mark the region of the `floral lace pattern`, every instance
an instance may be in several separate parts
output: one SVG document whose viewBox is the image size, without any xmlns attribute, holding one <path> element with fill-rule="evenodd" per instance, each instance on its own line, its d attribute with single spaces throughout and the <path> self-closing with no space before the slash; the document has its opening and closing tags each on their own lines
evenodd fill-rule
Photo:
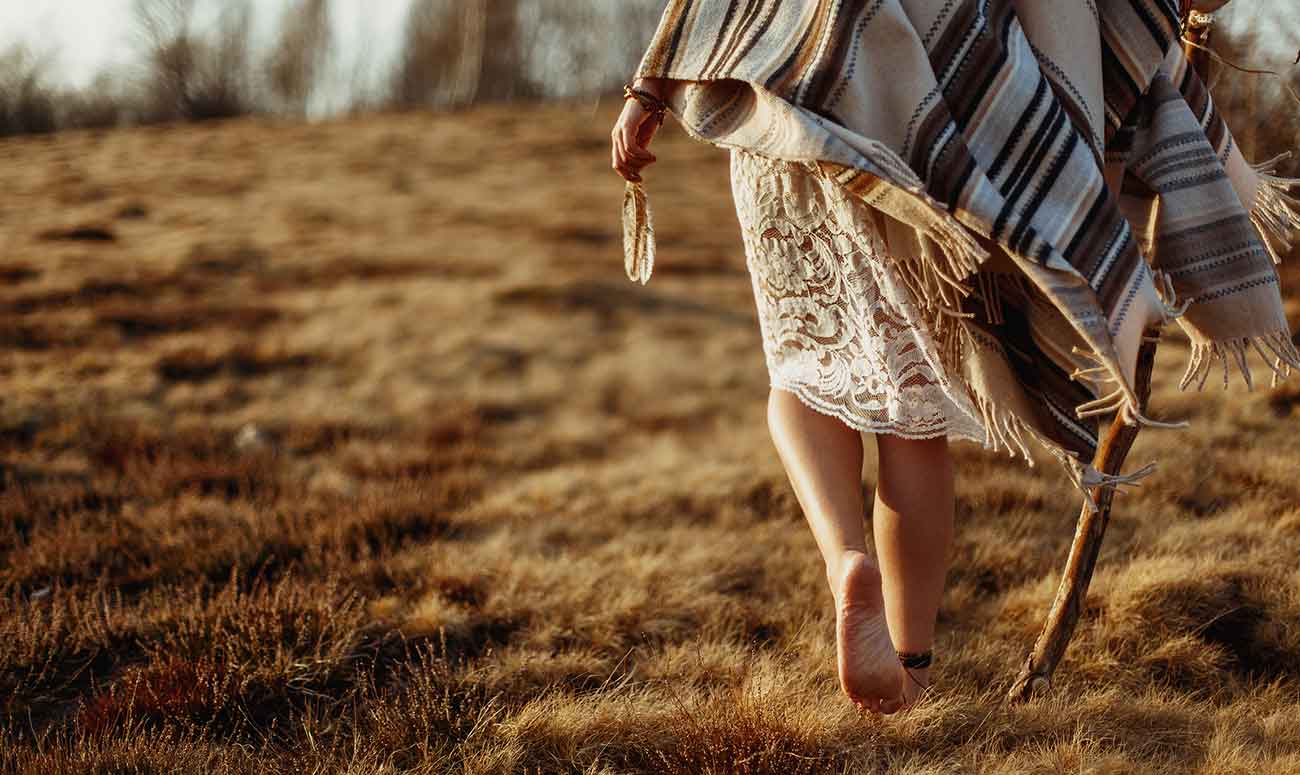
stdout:
<svg viewBox="0 0 1300 775">
<path fill-rule="evenodd" d="M 934 341 L 925 329 L 908 289 L 893 273 L 884 242 L 867 208 L 811 163 L 773 160 L 740 150 L 731 151 L 731 183 L 751 277 L 771 386 L 791 391 L 811 408 L 838 418 L 858 430 L 913 438 L 960 437 L 984 444 L 986 433 L 972 399 L 942 373 Z"/>
</svg>

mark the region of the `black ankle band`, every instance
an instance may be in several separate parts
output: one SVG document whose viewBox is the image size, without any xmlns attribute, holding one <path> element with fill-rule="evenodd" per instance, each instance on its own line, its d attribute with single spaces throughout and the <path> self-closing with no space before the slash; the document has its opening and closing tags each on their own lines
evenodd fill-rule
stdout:
<svg viewBox="0 0 1300 775">
<path fill-rule="evenodd" d="M 920 652 L 907 652 L 899 651 L 897 653 L 903 666 L 909 668 L 925 668 L 931 666 L 932 656 L 932 650 L 927 650 Z"/>
</svg>

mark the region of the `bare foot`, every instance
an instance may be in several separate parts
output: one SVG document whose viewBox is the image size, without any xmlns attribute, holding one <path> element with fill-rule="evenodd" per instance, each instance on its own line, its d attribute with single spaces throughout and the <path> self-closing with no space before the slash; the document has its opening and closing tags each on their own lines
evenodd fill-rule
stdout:
<svg viewBox="0 0 1300 775">
<path fill-rule="evenodd" d="M 836 590 L 837 618 L 837 664 L 842 690 L 858 705 L 877 712 L 894 713 L 901 703 L 903 676 L 901 666 L 887 627 L 879 570 L 865 553 L 854 552 L 843 562 Z"/>
</svg>

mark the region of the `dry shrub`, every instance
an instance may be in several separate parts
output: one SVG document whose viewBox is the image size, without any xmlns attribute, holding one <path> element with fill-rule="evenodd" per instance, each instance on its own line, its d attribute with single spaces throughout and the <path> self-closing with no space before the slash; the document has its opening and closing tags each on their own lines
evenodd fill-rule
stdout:
<svg viewBox="0 0 1300 775">
<path fill-rule="evenodd" d="M 366 741 L 367 746 L 402 769 L 420 767 L 435 771 L 453 762 L 467 749 L 481 745 L 485 737 L 490 739 L 491 726 L 503 717 L 505 710 L 497 695 L 490 695 L 471 675 L 446 661 L 446 645 L 427 643 L 409 647 L 393 680 L 393 687 L 382 692 L 371 687 L 369 702 L 365 705 L 358 723 L 358 738 Z"/>
<path fill-rule="evenodd" d="M 47 230 L 38 235 L 40 239 L 47 241 L 95 242 L 116 242 L 116 236 L 112 229 L 101 225 L 92 224 L 72 227 Z"/>
<path fill-rule="evenodd" d="M 137 109 L 137 98 L 127 89 L 123 76 L 110 72 L 102 72 L 82 91 L 62 91 L 57 99 L 58 129 L 104 129 L 118 127 L 131 121 Z"/>
<path fill-rule="evenodd" d="M 265 293 L 300 290 L 304 288 L 331 288 L 352 282 L 386 282 L 399 283 L 406 280 L 425 278 L 458 279 L 475 279 L 491 277 L 500 273 L 499 267 L 475 265 L 432 258 L 419 260 L 392 259 L 382 260 L 352 256 L 346 256 L 328 260 L 323 260 L 307 265 L 286 264 L 268 268 L 258 274 L 255 280 L 259 291 Z"/>
<path fill-rule="evenodd" d="M 247 241 L 223 242 L 213 242 L 201 241 L 192 246 L 180 271 L 181 274 L 194 274 L 228 277 L 244 274 L 260 275 L 269 269 L 269 256 L 266 251 Z"/>
<path fill-rule="evenodd" d="M 40 448 L 52 455 L 83 457 L 92 474 L 50 476 L 39 469 L 15 469 L 0 490 L 0 549 L 8 559 L 0 588 L 34 589 L 106 580 L 124 591 L 137 592 L 162 584 L 221 580 L 235 568 L 258 572 L 269 578 L 292 571 L 319 577 L 342 565 L 356 569 L 356 584 L 372 591 L 388 591 L 397 581 L 383 563 L 408 547 L 473 539 L 484 527 L 461 519 L 457 512 L 483 491 L 492 459 L 484 442 L 485 424 L 482 410 L 457 403 L 433 409 L 426 428 L 411 435 L 390 429 L 328 423 L 216 429 L 204 424 L 169 426 L 105 414 L 16 416 L 0 429 L 0 449 Z M 416 450 L 399 466 L 380 457 L 362 468 L 360 456 L 351 465 L 363 476 L 354 492 L 307 496 L 307 484 L 293 473 L 298 460 L 341 452 L 340 445 L 365 447 L 378 443 Z"/>
<path fill-rule="evenodd" d="M 154 299 L 163 294 L 172 293 L 190 293 L 203 287 L 193 279 L 183 274 L 142 272 L 128 279 L 120 277 L 88 279 L 82 282 L 74 289 L 55 289 L 14 295 L 6 302 L 7 311 L 20 315 L 42 312 L 56 312 L 90 308 L 107 301 Z"/>
<path fill-rule="evenodd" d="M 137 651 L 132 640 L 133 618 L 122 606 L 120 596 L 103 588 L 79 594 L 65 594 L 47 587 L 36 592 L 9 590 L 0 601 L 0 718 L 8 724 L 19 720 L 41 719 L 50 708 L 80 694 L 109 672 L 114 663 L 129 659 Z"/>
<path fill-rule="evenodd" d="M 256 111 L 256 87 L 249 48 L 252 9 L 246 1 L 223 4 L 221 18 L 213 41 L 196 37 L 193 27 L 195 0 L 136 0 L 134 7 L 137 21 L 146 41 L 148 74 L 141 87 L 142 119 L 147 122 L 186 120 L 197 121 L 245 116 Z"/>
<path fill-rule="evenodd" d="M 45 133 L 53 132 L 57 127 L 57 114 L 55 94 L 46 79 L 47 63 L 35 57 L 25 48 L 13 47 L 0 56 L 0 136 Z"/>
<path fill-rule="evenodd" d="M 239 746 L 224 746 L 204 740 L 200 731 L 171 728 L 151 731 L 142 722 L 127 727 L 96 733 L 65 729 L 45 737 L 37 744 L 17 730 L 0 730 L 0 768 L 13 775 L 77 775 L 119 773 L 135 775 L 259 775 L 267 771 L 248 748 Z"/>
<path fill-rule="evenodd" d="M 817 724 L 810 728 L 806 714 L 787 696 L 764 697 L 737 687 L 705 695 L 689 704 L 681 703 L 659 723 L 669 739 L 655 744 L 652 755 L 661 765 L 660 771 L 669 775 L 683 775 L 706 772 L 726 772 L 741 775 L 803 775 L 843 769 L 848 760 L 848 751 L 835 738 L 818 734 Z"/>
<path fill-rule="evenodd" d="M 259 377 L 282 371 L 308 368 L 317 361 L 317 356 L 310 353 L 294 352 L 277 346 L 260 343 L 246 343 L 215 351 L 199 347 L 188 347 L 163 356 L 157 362 L 157 373 L 165 380 L 173 382 L 203 382 L 225 374 L 235 378 Z"/>
<path fill-rule="evenodd" d="M 274 457 L 266 451 L 244 451 L 237 448 L 230 432 L 218 433 L 201 426 L 166 428 L 136 420 L 91 416 L 71 419 L 45 437 L 48 444 L 56 444 L 60 434 L 66 443 L 78 445 L 94 462 L 100 472 L 118 475 L 120 485 L 127 485 L 132 493 L 158 499 L 183 495 L 222 496 L 227 499 L 252 498 L 263 492 L 276 493 L 276 469 Z"/>
<path fill-rule="evenodd" d="M 20 317 L 11 319 L 0 315 L 0 348 L 11 350 L 42 351 L 54 349 L 76 348 L 84 346 L 88 343 L 87 332 L 76 327 L 47 321 L 31 321 Z"/>
<path fill-rule="evenodd" d="M 1198 694 L 1223 688 L 1226 674 L 1267 681 L 1294 675 L 1300 667 L 1300 645 L 1288 632 L 1296 611 L 1283 590 L 1278 590 L 1271 574 L 1250 566 L 1220 560 L 1208 565 L 1169 558 L 1155 558 L 1131 564 L 1119 576 L 1119 582 L 1104 602 L 1100 613 L 1107 649 L 1119 660 L 1140 662 L 1150 670 L 1152 677 L 1179 689 Z M 1161 645 L 1152 652 L 1152 641 Z"/>
<path fill-rule="evenodd" d="M 216 590 L 188 588 L 156 591 L 141 606 L 153 614 L 138 636 L 146 662 L 130 670 L 78 712 L 76 725 L 92 733 L 145 720 L 157 726 L 194 724 L 215 738 L 255 735 L 285 721 L 310 698 L 326 697 L 343 703 L 356 688 L 357 672 L 372 652 L 360 597 L 333 581 L 306 583 L 290 578 L 272 583 L 259 579 L 244 580 L 234 573 L 228 584 Z"/>
<path fill-rule="evenodd" d="M 148 304 L 123 304 L 108 306 L 97 313 L 97 322 L 101 325 L 115 327 L 124 337 L 140 338 L 219 327 L 246 332 L 257 331 L 280 319 L 282 313 L 274 307 L 249 305 L 215 305 L 168 303 Z"/>
<path fill-rule="evenodd" d="M 104 578 L 124 590 L 134 590 L 167 580 L 224 577 L 234 566 L 280 568 L 301 552 L 300 544 L 285 544 L 285 525 L 295 525 L 291 517 L 249 522 L 215 514 L 205 503 L 271 502 L 283 492 L 277 476 L 279 467 L 273 450 L 239 450 L 230 433 L 213 433 L 207 428 L 165 429 L 146 423 L 93 415 L 85 417 L 31 418 L 30 441 L 53 453 L 72 453 L 84 456 L 94 476 L 52 477 L 31 473 L 0 491 L 0 512 L 5 530 L 0 545 L 9 553 L 7 569 L 0 582 L 29 589 L 56 584 L 72 584 Z"/>
<path fill-rule="evenodd" d="M 21 262 L 7 263 L 0 264 L 0 281 L 10 285 L 26 282 L 39 278 L 42 274 L 41 270 L 28 263 Z"/>
</svg>

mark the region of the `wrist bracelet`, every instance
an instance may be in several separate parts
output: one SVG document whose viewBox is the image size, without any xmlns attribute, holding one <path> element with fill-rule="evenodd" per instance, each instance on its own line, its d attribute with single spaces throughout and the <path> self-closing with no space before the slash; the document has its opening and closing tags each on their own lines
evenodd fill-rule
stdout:
<svg viewBox="0 0 1300 775">
<path fill-rule="evenodd" d="M 624 100 L 635 99 L 645 111 L 654 115 L 660 124 L 664 123 L 668 107 L 666 102 L 660 98 L 644 90 L 635 88 L 630 84 L 625 84 L 623 92 Z"/>
</svg>

